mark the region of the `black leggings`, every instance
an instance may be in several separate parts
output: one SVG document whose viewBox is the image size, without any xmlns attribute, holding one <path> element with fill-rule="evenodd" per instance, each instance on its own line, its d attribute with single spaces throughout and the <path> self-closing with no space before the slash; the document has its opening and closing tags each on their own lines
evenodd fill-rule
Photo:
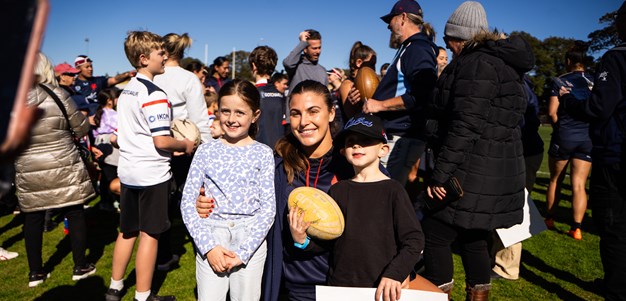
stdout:
<svg viewBox="0 0 626 301">
<path fill-rule="evenodd" d="M 451 244 L 456 240 L 459 243 L 461 256 L 466 275 L 466 280 L 471 287 L 477 284 L 486 284 L 490 283 L 491 262 L 488 247 L 488 239 L 491 231 L 472 229 L 464 229 L 453 226 L 431 217 L 425 217 L 422 221 L 422 227 L 425 237 L 425 247 L 424 251 L 425 271 L 424 277 L 438 286 L 452 281 L 453 277 L 453 264 Z"/>
<path fill-rule="evenodd" d="M 43 233 L 44 225 L 45 210 L 40 211 L 24 213 L 24 228 L 25 244 L 30 271 L 35 273 L 43 271 L 42 254 Z M 86 244 L 86 226 L 83 205 L 77 205 L 58 209 L 68 220 L 69 233 L 74 263 L 75 267 L 80 267 L 85 266 L 86 262 L 85 256 Z"/>
<path fill-rule="evenodd" d="M 117 196 L 113 194 L 110 190 L 109 186 L 111 181 L 117 177 L 117 166 L 111 165 L 104 163 L 99 163 L 102 171 L 100 179 L 100 189 L 101 201 L 104 205 L 104 203 L 110 204 L 112 205 L 117 198 Z"/>
</svg>

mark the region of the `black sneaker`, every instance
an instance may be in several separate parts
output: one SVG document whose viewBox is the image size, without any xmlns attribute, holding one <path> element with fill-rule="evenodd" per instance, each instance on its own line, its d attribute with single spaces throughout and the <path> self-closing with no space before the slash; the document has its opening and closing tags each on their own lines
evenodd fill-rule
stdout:
<svg viewBox="0 0 626 301">
<path fill-rule="evenodd" d="M 151 295 L 145 300 L 148 301 L 176 301 L 176 297 L 174 296 L 168 295 L 170 296 L 158 296 L 153 294 L 149 294 Z M 134 299 L 134 301 L 139 301 L 136 299 Z"/>
<path fill-rule="evenodd" d="M 76 281 L 79 280 L 84 279 L 92 275 L 96 272 L 96 268 L 95 265 L 90 263 L 82 267 L 75 267 L 73 271 L 73 273 L 72 280 Z"/>
<path fill-rule="evenodd" d="M 50 273 L 42 272 L 32 272 L 30 273 L 29 274 L 29 281 L 28 286 L 32 288 L 37 286 L 42 283 L 48 278 L 50 277 Z"/>
<path fill-rule="evenodd" d="M 105 300 L 108 301 L 120 301 L 124 294 L 123 288 L 122 290 L 112 289 L 114 288 L 109 288 L 105 294 Z"/>
<path fill-rule="evenodd" d="M 179 255 L 174 254 L 167 262 L 161 264 L 157 264 L 157 270 L 160 271 L 169 271 L 171 270 L 178 265 L 180 259 Z"/>
</svg>

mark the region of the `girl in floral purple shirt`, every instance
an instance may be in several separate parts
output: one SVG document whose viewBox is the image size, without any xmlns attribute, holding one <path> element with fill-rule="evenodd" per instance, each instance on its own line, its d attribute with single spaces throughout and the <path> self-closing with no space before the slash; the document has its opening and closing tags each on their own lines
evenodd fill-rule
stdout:
<svg viewBox="0 0 626 301">
<path fill-rule="evenodd" d="M 232 300 L 260 300 L 261 281 L 267 250 L 265 238 L 274 221 L 276 210 L 274 180 L 274 162 L 272 150 L 267 146 L 252 139 L 257 130 L 256 126 L 260 113 L 260 94 L 253 84 L 246 81 L 235 80 L 226 84 L 220 89 L 218 103 L 218 115 L 223 135 L 219 138 L 200 145 L 194 156 L 186 181 L 181 202 L 181 209 L 183 220 L 194 241 L 196 249 L 196 276 L 199 300 L 223 300 L 228 292 Z M 207 196 L 212 196 L 215 203 L 214 211 L 208 219 L 200 218 L 196 211 L 195 204 L 201 187 L 205 188 Z"/>
<path fill-rule="evenodd" d="M 101 134 L 110 134 L 114 132 L 117 127 L 117 111 L 114 109 L 117 103 L 117 95 L 113 90 L 109 89 L 105 89 L 98 94 L 98 100 L 99 106 L 96 112 L 94 117 L 95 129 L 92 130 L 93 136 L 96 137 Z"/>
</svg>

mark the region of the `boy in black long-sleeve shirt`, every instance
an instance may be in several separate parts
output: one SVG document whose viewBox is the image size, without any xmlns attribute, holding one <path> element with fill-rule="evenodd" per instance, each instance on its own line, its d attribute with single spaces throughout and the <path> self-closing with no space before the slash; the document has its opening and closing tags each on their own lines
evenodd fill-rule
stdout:
<svg viewBox="0 0 626 301">
<path fill-rule="evenodd" d="M 343 213 L 345 220 L 345 228 L 343 234 L 335 241 L 332 253 L 328 281 L 329 286 L 376 287 L 376 301 L 383 294 L 386 300 L 397 300 L 400 296 L 402 282 L 405 280 L 418 260 L 424 245 L 424 237 L 408 195 L 399 182 L 391 179 L 382 173 L 379 168 L 380 160 L 389 150 L 381 120 L 377 116 L 367 115 L 357 115 L 348 122 L 343 131 L 336 139 L 342 153 L 353 166 L 356 174 L 351 180 L 341 181 L 331 187 L 328 194 L 337 202 Z M 306 251 L 320 247 L 305 234 L 310 223 L 304 223 L 297 207 L 293 207 L 290 211 L 289 219 L 290 227 L 294 241 Z"/>
</svg>

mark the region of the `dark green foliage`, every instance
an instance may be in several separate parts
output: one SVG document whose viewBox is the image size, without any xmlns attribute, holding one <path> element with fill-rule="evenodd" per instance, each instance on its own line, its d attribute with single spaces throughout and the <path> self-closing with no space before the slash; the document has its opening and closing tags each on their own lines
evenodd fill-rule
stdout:
<svg viewBox="0 0 626 301">
<path fill-rule="evenodd" d="M 599 19 L 599 24 L 605 24 L 605 27 L 592 32 L 587 36 L 590 40 L 590 48 L 593 52 L 597 52 L 611 48 L 618 45 L 622 42 L 617 33 L 615 25 L 615 20 L 617 11 L 613 11 L 606 14 Z"/>
<path fill-rule="evenodd" d="M 250 53 L 251 52 L 243 50 L 235 51 L 235 62 L 232 62 L 233 52 L 223 55 L 231 60 L 231 68 L 235 67 L 235 78 L 237 78 L 254 82 L 255 80 L 250 67 L 248 60 Z"/>
</svg>

